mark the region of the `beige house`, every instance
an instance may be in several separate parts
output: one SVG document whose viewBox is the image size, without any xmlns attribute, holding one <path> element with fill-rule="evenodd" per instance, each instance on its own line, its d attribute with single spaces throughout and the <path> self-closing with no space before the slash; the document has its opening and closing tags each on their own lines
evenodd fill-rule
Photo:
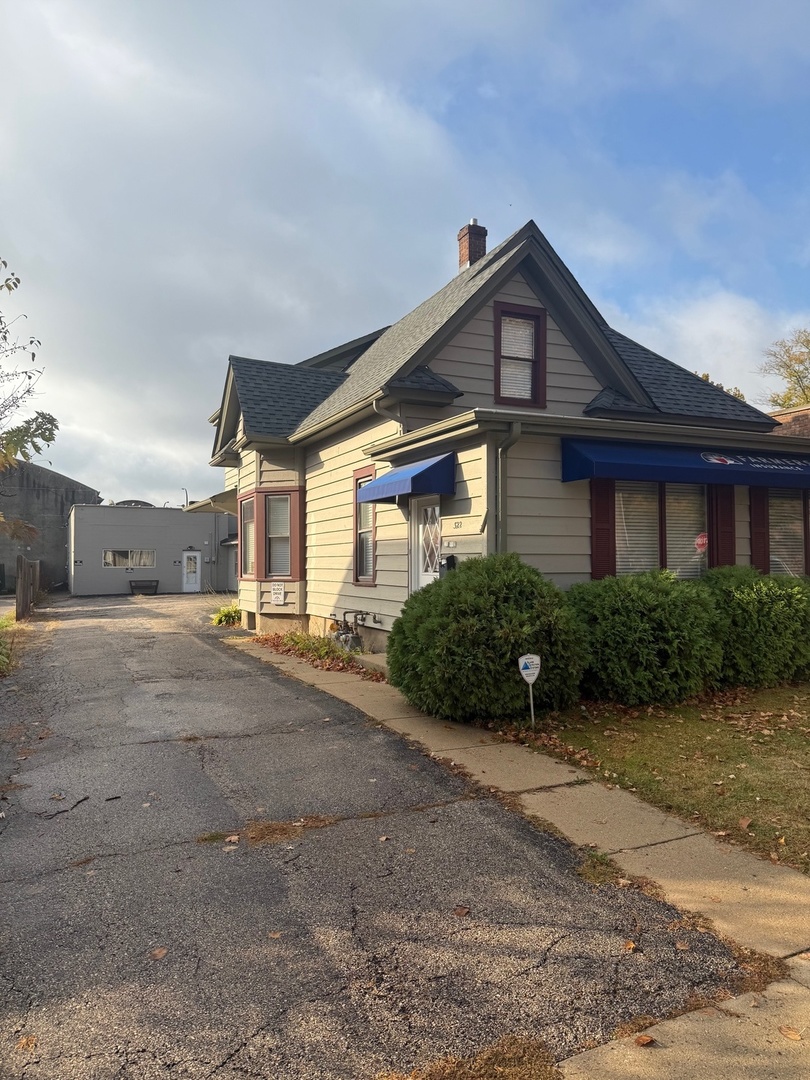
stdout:
<svg viewBox="0 0 810 1080">
<path fill-rule="evenodd" d="M 395 324 L 296 364 L 230 357 L 221 407 L 210 420 L 217 429 L 211 464 L 226 469 L 225 494 L 236 495 L 239 521 L 239 602 L 249 629 L 301 625 L 320 633 L 346 614 L 369 648 L 381 649 L 408 595 L 463 558 L 512 550 L 562 587 L 597 577 L 666 566 L 683 576 L 698 576 L 708 565 L 753 564 L 765 572 L 803 573 L 810 568 L 808 545 L 809 438 L 772 437 L 777 421 L 611 329 L 532 221 L 487 254 L 485 229 L 473 221 L 459 232 L 459 273 L 451 282 Z"/>
</svg>

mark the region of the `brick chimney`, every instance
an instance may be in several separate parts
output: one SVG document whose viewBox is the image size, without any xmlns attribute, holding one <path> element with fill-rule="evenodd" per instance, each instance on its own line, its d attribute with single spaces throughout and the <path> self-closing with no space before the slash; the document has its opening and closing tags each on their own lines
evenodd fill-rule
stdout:
<svg viewBox="0 0 810 1080">
<path fill-rule="evenodd" d="M 459 269 L 464 270 L 486 255 L 486 244 L 487 230 L 478 224 L 477 218 L 473 218 L 468 225 L 464 226 L 458 233 L 459 251 Z"/>
</svg>

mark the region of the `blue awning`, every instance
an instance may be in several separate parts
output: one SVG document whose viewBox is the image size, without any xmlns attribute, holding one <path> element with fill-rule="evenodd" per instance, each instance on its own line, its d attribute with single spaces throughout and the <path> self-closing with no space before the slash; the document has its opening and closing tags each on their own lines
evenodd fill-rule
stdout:
<svg viewBox="0 0 810 1080">
<path fill-rule="evenodd" d="M 393 469 L 359 489 L 357 496 L 358 503 L 394 502 L 398 496 L 408 495 L 453 494 L 455 490 L 455 454 L 451 453 L 416 462 L 401 468 Z"/>
<path fill-rule="evenodd" d="M 596 477 L 623 480 L 663 481 L 698 484 L 708 483 L 789 488 L 810 488 L 810 456 L 774 451 L 727 449 L 720 444 L 712 447 L 686 447 L 673 445 L 562 438 L 562 481 L 567 482 Z"/>
</svg>

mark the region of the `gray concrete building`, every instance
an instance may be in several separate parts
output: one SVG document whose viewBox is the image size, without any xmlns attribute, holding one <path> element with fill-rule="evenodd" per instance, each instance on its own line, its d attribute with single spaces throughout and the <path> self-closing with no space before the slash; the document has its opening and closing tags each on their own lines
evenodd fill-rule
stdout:
<svg viewBox="0 0 810 1080">
<path fill-rule="evenodd" d="M 42 587 L 50 588 L 67 582 L 68 514 L 75 503 L 96 504 L 100 502 L 99 492 L 87 485 L 39 465 L 28 462 L 22 462 L 0 473 L 0 511 L 7 520 L 19 519 L 34 526 L 38 533 L 32 540 L 20 541 L 0 533 L 0 591 L 14 589 L 17 556 L 21 554 L 30 560 L 40 560 Z"/>
<path fill-rule="evenodd" d="M 236 551 L 232 538 L 236 530 L 234 517 L 225 513 L 185 513 L 182 509 L 124 505 L 74 505 L 70 512 L 68 534 L 69 556 L 69 589 L 75 595 L 129 594 L 133 591 L 155 591 L 159 593 L 226 591 L 235 579 L 235 567 L 231 567 Z"/>
</svg>

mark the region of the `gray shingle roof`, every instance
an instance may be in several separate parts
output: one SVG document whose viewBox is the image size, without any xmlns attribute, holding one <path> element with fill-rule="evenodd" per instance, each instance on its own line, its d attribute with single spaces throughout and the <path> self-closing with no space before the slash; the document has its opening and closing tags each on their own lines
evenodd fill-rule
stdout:
<svg viewBox="0 0 810 1080">
<path fill-rule="evenodd" d="M 462 393 L 455 385 L 432 371 L 423 365 L 419 365 L 407 374 L 395 377 L 386 385 L 393 389 L 414 389 L 431 391 L 458 396 Z"/>
<path fill-rule="evenodd" d="M 349 378 L 339 387 L 299 425 L 296 434 L 301 434 L 373 395 L 397 375 L 400 370 L 467 301 L 471 299 L 517 250 L 512 243 L 515 233 L 483 258 L 459 274 L 440 290 L 389 328 L 349 369 Z"/>
<path fill-rule="evenodd" d="M 649 416 L 653 414 L 649 407 L 641 403 L 634 401 L 612 388 L 608 387 L 600 391 L 583 410 L 586 415 L 596 414 L 602 412 L 628 412 L 645 414 Z"/>
<path fill-rule="evenodd" d="M 328 371 L 248 358 L 230 356 L 230 364 L 246 431 L 249 435 L 276 438 L 284 438 L 290 435 L 301 421 L 339 386 L 347 377 L 346 373 Z"/>
<path fill-rule="evenodd" d="M 775 426 L 773 418 L 639 344 L 609 327 L 604 327 L 603 332 L 615 350 L 650 397 L 658 410 L 671 416 L 721 420 L 730 424 L 737 423 L 747 427 L 754 425 L 770 430 Z M 592 409 L 596 399 L 587 408 Z"/>
</svg>

